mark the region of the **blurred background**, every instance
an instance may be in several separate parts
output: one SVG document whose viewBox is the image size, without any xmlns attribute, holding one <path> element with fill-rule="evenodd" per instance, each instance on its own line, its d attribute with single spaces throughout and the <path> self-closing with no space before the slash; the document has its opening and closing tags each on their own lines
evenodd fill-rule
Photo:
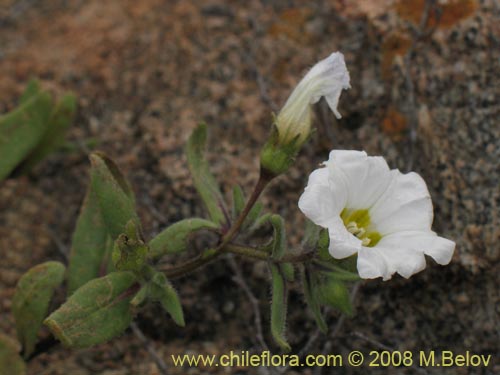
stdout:
<svg viewBox="0 0 500 375">
<path fill-rule="evenodd" d="M 361 284 L 355 298 L 356 316 L 345 320 L 330 312 L 330 334 L 319 334 L 297 287 L 290 294 L 288 337 L 295 353 L 305 348 L 308 353 L 347 353 L 352 350 L 447 350 L 494 355 L 490 368 L 417 369 L 405 368 L 372 370 L 369 374 L 492 374 L 500 372 L 498 361 L 500 334 L 500 225 L 500 125 L 500 3 L 496 0 L 398 1 L 394 0 L 238 1 L 206 0 L 20 0 L 0 0 L 0 114 L 13 109 L 29 79 L 35 77 L 56 95 L 69 90 L 78 97 L 78 113 L 67 135 L 68 147 L 44 160 L 28 175 L 2 181 L 0 188 L 0 331 L 15 336 L 10 304 L 17 279 L 31 266 L 50 259 L 63 261 L 71 242 L 71 236 L 88 181 L 88 151 L 101 149 L 114 159 L 132 183 L 147 239 L 168 225 L 185 217 L 203 215 L 203 208 L 194 191 L 182 148 L 197 123 L 205 121 L 211 130 L 207 158 L 229 201 L 230 188 L 238 182 L 248 194 L 258 175 L 258 154 L 269 132 L 272 118 L 309 67 L 335 50 L 344 53 L 353 88 L 343 93 L 338 107 L 343 116 L 339 122 L 321 101 L 316 107 L 316 133 L 306 145 L 293 168 L 269 187 L 263 197 L 267 209 L 286 217 L 291 246 L 299 245 L 305 221 L 296 204 L 310 173 L 334 148 L 363 149 L 372 155 L 384 155 L 392 168 L 420 173 L 428 183 L 435 206 L 434 231 L 458 243 L 452 263 L 442 268 L 429 259 L 427 270 L 407 280 L 396 276 L 390 282 L 372 281 Z M 28 374 L 162 374 L 146 348 L 150 347 L 170 366 L 170 353 L 226 354 L 229 350 L 262 352 L 262 343 L 255 339 L 254 307 L 224 260 L 174 283 L 184 304 L 187 327 L 181 330 L 155 306 L 138 315 L 137 324 L 147 343 L 131 330 L 119 338 L 90 350 L 71 351 L 58 347 L 33 359 L 28 366 Z M 258 301 L 264 332 L 268 332 L 269 288 L 265 265 L 236 259 L 236 266 Z M 267 374 L 266 368 L 168 368 L 168 374 Z M 290 369 L 285 373 L 330 374 L 333 369 Z M 346 367 L 334 369 L 340 374 L 357 374 L 359 370 Z M 278 352 L 267 333 L 264 338 L 272 351 Z"/>
</svg>

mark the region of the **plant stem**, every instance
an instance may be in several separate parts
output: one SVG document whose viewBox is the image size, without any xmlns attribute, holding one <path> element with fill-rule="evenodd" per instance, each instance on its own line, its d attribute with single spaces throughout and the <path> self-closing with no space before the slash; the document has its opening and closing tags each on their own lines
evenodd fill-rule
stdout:
<svg viewBox="0 0 500 375">
<path fill-rule="evenodd" d="M 250 211 L 257 201 L 257 200 L 264 189 L 274 176 L 261 169 L 259 179 L 256 184 L 253 191 L 246 204 L 243 210 L 237 219 L 233 224 L 228 231 L 223 237 L 220 245 L 219 246 L 221 249 L 231 241 L 237 234 L 244 222 Z"/>
<path fill-rule="evenodd" d="M 215 249 L 208 249 L 198 256 L 197 257 L 177 266 L 160 270 L 164 272 L 166 277 L 170 279 L 178 278 L 185 276 L 191 272 L 209 263 L 222 254 L 222 252 Z"/>
</svg>

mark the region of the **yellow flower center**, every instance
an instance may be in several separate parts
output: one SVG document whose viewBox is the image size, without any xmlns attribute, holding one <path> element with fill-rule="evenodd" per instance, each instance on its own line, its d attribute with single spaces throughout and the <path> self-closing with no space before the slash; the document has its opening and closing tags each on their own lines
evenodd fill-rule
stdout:
<svg viewBox="0 0 500 375">
<path fill-rule="evenodd" d="M 341 213 L 341 217 L 347 230 L 362 241 L 362 245 L 368 247 L 373 247 L 379 242 L 382 237 L 379 232 L 372 230 L 371 226 L 371 222 L 369 212 L 367 209 L 363 209 L 355 210 L 344 209 Z"/>
</svg>

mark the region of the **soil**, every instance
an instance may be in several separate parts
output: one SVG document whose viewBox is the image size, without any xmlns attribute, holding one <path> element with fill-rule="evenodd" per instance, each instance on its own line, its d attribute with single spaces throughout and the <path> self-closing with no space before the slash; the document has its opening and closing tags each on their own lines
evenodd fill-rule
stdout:
<svg viewBox="0 0 500 375">
<path fill-rule="evenodd" d="M 258 154 L 268 135 L 272 118 L 308 67 L 335 50 L 344 52 L 353 88 L 343 93 L 339 108 L 344 117 L 338 122 L 323 102 L 316 106 L 316 133 L 303 149 L 292 169 L 266 189 L 263 199 L 267 212 L 278 212 L 286 218 L 290 245 L 299 246 L 304 219 L 296 204 L 310 172 L 335 148 L 363 149 L 372 155 L 383 155 L 392 167 L 419 172 L 427 182 L 434 202 L 434 231 L 458 243 L 452 263 L 444 268 L 429 260 L 427 269 L 408 280 L 396 276 L 390 282 L 372 281 L 362 283 L 355 301 L 356 315 L 334 330 L 340 315 L 329 312 L 330 331 L 313 342 L 307 353 L 389 350 L 410 351 L 450 350 L 456 353 L 492 354 L 494 363 L 487 368 L 342 368 L 324 369 L 323 373 L 356 374 L 489 374 L 500 373 L 500 262 L 500 172 L 500 103 L 500 4 L 495 0 L 473 1 L 451 0 L 438 2 L 441 12 L 426 11 L 424 1 L 407 2 L 354 0 L 301 2 L 297 0 L 251 1 L 191 0 L 44 0 L 0 0 L 0 112 L 12 110 L 29 78 L 36 77 L 57 96 L 68 90 L 78 94 L 79 111 L 67 137 L 70 145 L 39 164 L 32 173 L 4 181 L 0 187 L 0 331 L 15 337 L 10 305 L 16 282 L 27 269 L 45 260 L 64 260 L 88 181 L 88 150 L 105 150 L 127 175 L 136 194 L 138 210 L 148 239 L 180 218 L 206 215 L 192 185 L 183 150 L 187 137 L 199 122 L 210 124 L 208 159 L 228 201 L 232 186 L 239 183 L 248 195 L 258 175 Z M 179 353 L 225 354 L 230 350 L 260 352 L 256 339 L 251 303 L 235 282 L 229 264 L 223 260 L 174 282 L 184 305 L 187 327 L 181 330 L 156 306 L 147 309 L 135 320 L 151 345 L 168 365 L 168 374 L 266 374 L 266 368 L 173 368 L 169 355 Z M 28 374 L 160 374 L 154 359 L 131 329 L 120 337 L 91 349 L 71 350 L 55 347 L 28 362 Z M 288 338 L 297 353 L 316 332 L 315 323 L 307 311 L 297 285 L 290 296 Z M 237 258 L 248 284 L 258 299 L 266 333 L 268 329 L 269 289 L 266 268 Z M 318 374 L 319 369 L 296 368 L 286 373 Z M 273 352 L 279 353 L 267 332 L 265 338 Z M 50 335 L 43 329 L 41 339 Z"/>
</svg>

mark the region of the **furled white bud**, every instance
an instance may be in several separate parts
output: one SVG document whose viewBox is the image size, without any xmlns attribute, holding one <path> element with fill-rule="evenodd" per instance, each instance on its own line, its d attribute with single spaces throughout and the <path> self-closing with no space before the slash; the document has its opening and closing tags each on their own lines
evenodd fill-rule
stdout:
<svg viewBox="0 0 500 375">
<path fill-rule="evenodd" d="M 342 117 L 337 109 L 339 98 L 342 90 L 350 88 L 350 80 L 349 73 L 346 67 L 343 54 L 339 52 L 335 52 L 328 57 L 318 62 L 305 76 L 295 88 L 277 117 L 276 122 L 280 144 L 287 144 L 296 139 L 298 145 L 302 145 L 309 136 L 311 130 L 312 114 L 311 106 L 318 101 L 324 96 L 330 108 L 338 119 Z"/>
</svg>

